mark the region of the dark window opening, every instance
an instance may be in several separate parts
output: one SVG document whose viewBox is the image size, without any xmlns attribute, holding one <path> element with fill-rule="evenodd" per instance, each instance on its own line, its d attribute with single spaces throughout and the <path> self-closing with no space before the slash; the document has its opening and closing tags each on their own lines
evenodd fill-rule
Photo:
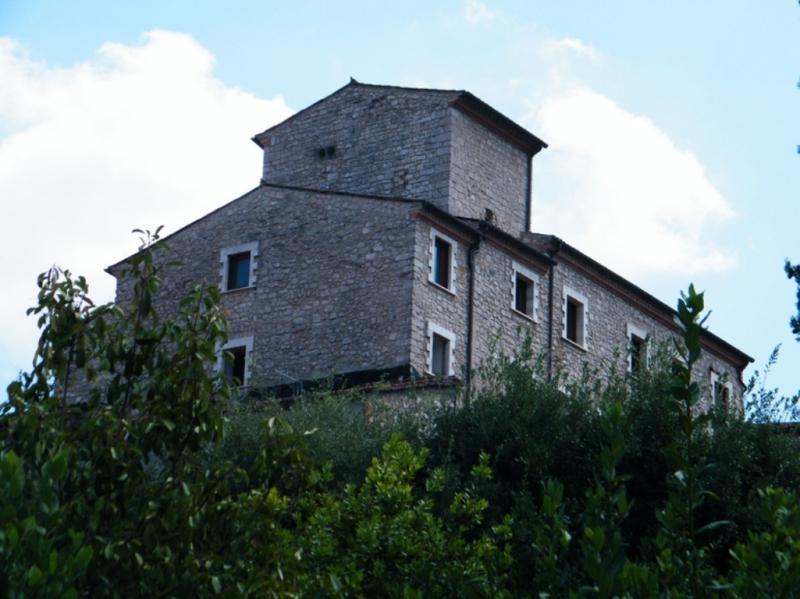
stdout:
<svg viewBox="0 0 800 599">
<path fill-rule="evenodd" d="M 630 341 L 630 372 L 635 375 L 640 373 L 646 367 L 646 340 L 638 335 L 631 334 Z"/>
<path fill-rule="evenodd" d="M 227 289 L 229 290 L 248 287 L 250 283 L 250 252 L 244 252 L 228 256 L 228 266 Z"/>
<path fill-rule="evenodd" d="M 446 337 L 433 333 L 432 336 L 432 343 L 431 370 L 433 374 L 444 377 L 449 376 L 449 364 L 450 342 Z"/>
<path fill-rule="evenodd" d="M 579 345 L 583 345 L 583 325 L 582 321 L 583 317 L 583 307 L 581 303 L 569 296 L 566 303 L 566 335 L 567 339 Z"/>
<path fill-rule="evenodd" d="M 451 285 L 451 265 L 452 255 L 451 257 L 452 248 L 451 244 L 439 237 L 435 237 L 433 252 L 433 279 L 435 283 L 444 287 L 450 289 Z"/>
<path fill-rule="evenodd" d="M 332 158 L 335 156 L 336 150 L 336 145 L 330 145 L 326 147 L 321 147 L 317 149 L 317 155 L 319 159 Z"/>
<path fill-rule="evenodd" d="M 238 346 L 225 349 L 225 352 L 232 355 L 225 357 L 225 366 L 224 370 L 225 378 L 235 385 L 242 385 L 245 380 L 246 356 L 246 346 Z"/>
<path fill-rule="evenodd" d="M 713 394 L 715 406 L 720 409 L 727 410 L 729 405 L 730 397 L 730 391 L 727 386 L 719 382 L 715 381 L 713 385 Z"/>
<path fill-rule="evenodd" d="M 520 312 L 528 316 L 533 317 L 533 294 L 534 286 L 532 281 L 531 281 L 517 272 L 515 279 L 515 309 Z"/>
</svg>

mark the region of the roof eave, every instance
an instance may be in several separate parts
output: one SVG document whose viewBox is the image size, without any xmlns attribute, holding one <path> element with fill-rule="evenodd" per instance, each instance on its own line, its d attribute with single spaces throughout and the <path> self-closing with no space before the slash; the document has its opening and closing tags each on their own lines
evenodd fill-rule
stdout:
<svg viewBox="0 0 800 599">
<path fill-rule="evenodd" d="M 562 239 L 554 235 L 545 235 L 542 237 L 549 237 L 548 244 L 554 257 L 559 252 L 566 252 L 577 260 L 586 264 L 588 268 L 600 272 L 605 276 L 612 279 L 618 284 L 625 288 L 640 299 L 668 315 L 673 319 L 677 314 L 676 310 L 641 288 L 582 252 Z M 713 343 L 732 358 L 736 358 L 733 361 L 741 371 L 749 364 L 754 362 L 753 358 L 733 345 L 718 336 L 707 329 L 703 329 L 703 336 L 707 342 Z"/>
<path fill-rule="evenodd" d="M 486 127 L 502 138 L 524 151 L 530 156 L 534 156 L 549 145 L 535 135 L 469 92 L 463 91 L 451 102 L 452 106 Z"/>
</svg>

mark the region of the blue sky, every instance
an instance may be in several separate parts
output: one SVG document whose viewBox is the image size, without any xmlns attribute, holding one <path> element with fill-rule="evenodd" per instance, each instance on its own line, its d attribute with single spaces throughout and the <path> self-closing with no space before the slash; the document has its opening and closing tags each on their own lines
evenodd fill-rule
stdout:
<svg viewBox="0 0 800 599">
<path fill-rule="evenodd" d="M 136 248 L 130 229 L 164 224 L 167 233 L 257 185 L 260 154 L 248 137 L 345 84 L 350 76 L 366 82 L 468 89 L 551 143 L 534 161 L 533 230 L 558 234 L 668 303 L 691 281 L 707 292 L 711 329 L 753 356 L 759 368 L 775 345 L 783 343 L 782 355 L 769 380 L 788 394 L 800 388 L 800 349 L 788 330 L 795 290 L 782 271 L 784 257 L 800 261 L 797 209 L 800 198 L 798 176 L 800 47 L 797 43 L 800 9 L 795 2 L 510 2 L 478 1 L 378 3 L 242 2 L 49 2 L 0 0 L 0 271 L 6 284 L 0 303 L 0 377 L 7 381 L 30 362 L 36 333 L 23 311 L 35 298 L 34 276 L 54 262 L 86 274 L 100 301 L 112 298 L 114 282 L 101 270 Z"/>
</svg>

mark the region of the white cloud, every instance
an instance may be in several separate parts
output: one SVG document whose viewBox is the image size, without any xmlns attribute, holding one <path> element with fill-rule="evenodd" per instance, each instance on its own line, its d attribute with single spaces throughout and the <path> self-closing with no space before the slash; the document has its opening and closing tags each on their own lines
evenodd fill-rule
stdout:
<svg viewBox="0 0 800 599">
<path fill-rule="evenodd" d="M 474 24 L 493 21 L 497 14 L 486 5 L 478 0 L 467 0 L 464 5 L 463 14 L 465 20 L 470 23 Z"/>
<path fill-rule="evenodd" d="M 537 158 L 532 222 L 534 230 L 555 234 L 628 277 L 645 277 L 649 275 L 682 274 L 727 270 L 736 264 L 731 252 L 718 246 L 712 238 L 714 226 L 734 215 L 727 201 L 708 179 L 701 164 L 691 152 L 677 148 L 671 139 L 648 118 L 627 112 L 605 96 L 588 89 L 581 88 L 549 98 L 535 117 L 539 124 L 535 128 L 551 146 Z"/>
<path fill-rule="evenodd" d="M 545 44 L 545 49 L 551 52 L 567 51 L 579 56 L 587 58 L 593 61 L 598 60 L 600 56 L 599 52 L 593 47 L 576 38 L 571 38 L 567 37 L 556 40 L 548 40 Z"/>
<path fill-rule="evenodd" d="M 24 318 L 24 311 L 35 299 L 35 276 L 54 262 L 86 275 L 100 300 L 112 299 L 114 283 L 101 269 L 134 251 L 138 242 L 129 232 L 134 227 L 151 228 L 164 223 L 166 234 L 259 184 L 261 154 L 249 137 L 292 113 L 281 97 L 265 100 L 226 85 L 213 76 L 214 57 L 188 35 L 154 30 L 144 35 L 140 45 L 104 44 L 89 62 L 59 69 L 29 59 L 14 41 L 0 37 L 0 182 L 0 231 L 3 240 L 0 261 L 4 289 L 0 297 L 0 356 L 21 368 L 31 358 L 35 333 L 32 320 Z"/>
</svg>

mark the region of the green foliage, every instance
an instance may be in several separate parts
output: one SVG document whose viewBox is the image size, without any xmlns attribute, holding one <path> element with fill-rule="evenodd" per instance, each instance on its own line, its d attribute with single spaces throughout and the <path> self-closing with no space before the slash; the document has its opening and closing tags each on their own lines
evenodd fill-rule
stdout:
<svg viewBox="0 0 800 599">
<path fill-rule="evenodd" d="M 795 597 L 797 593 L 797 583 L 800 578 L 800 498 L 797 493 L 778 488 L 768 487 L 758 492 L 761 500 L 760 513 L 763 523 L 763 530 L 749 532 L 746 541 L 738 543 L 731 553 L 734 560 L 734 572 L 731 576 L 729 584 L 722 583 L 719 587 L 728 589 L 733 597 L 761 597 L 784 598 Z"/>
<path fill-rule="evenodd" d="M 798 286 L 797 293 L 797 314 L 792 316 L 790 319 L 790 326 L 793 334 L 795 334 L 797 339 L 800 341 L 800 264 L 796 265 L 792 265 L 787 259 L 783 267 L 788 278 L 794 280 Z"/>
<path fill-rule="evenodd" d="M 506 521 L 482 533 L 471 534 L 483 523 L 487 502 L 475 494 L 474 487 L 468 487 L 454 496 L 447 519 L 435 515 L 430 495 L 437 492 L 441 484 L 441 473 L 435 471 L 424 484 L 425 492 L 415 492 L 415 482 L 425 461 L 427 451 L 417 453 L 398 435 L 387 441 L 381 456 L 374 458 L 361 485 L 348 485 L 340 497 L 325 493 L 314 498 L 307 528 L 303 535 L 303 558 L 316 575 L 304 583 L 304 590 L 311 595 L 412 597 L 433 596 L 497 596 L 504 585 L 505 573 L 512 560 L 505 542 L 510 536 L 510 522 Z M 472 473 L 475 478 L 491 476 L 485 463 Z"/>
<path fill-rule="evenodd" d="M 673 471 L 670 477 L 670 491 L 666 506 L 657 515 L 661 527 L 655 542 L 658 552 L 657 560 L 663 583 L 674 592 L 682 592 L 696 597 L 702 595 L 711 582 L 711 571 L 707 564 L 707 550 L 700 541 L 701 535 L 726 525 L 723 521 L 709 522 L 701 525 L 696 514 L 707 498 L 716 496 L 702 485 L 702 475 L 712 467 L 705 458 L 703 447 L 705 431 L 711 417 L 710 413 L 701 411 L 699 407 L 701 388 L 692 375 L 694 366 L 701 356 L 700 339 L 706 317 L 701 317 L 704 307 L 703 293 L 697 293 L 691 284 L 687 293 L 679 300 L 676 321 L 683 334 L 682 343 L 675 343 L 680 360 L 675 365 L 672 391 L 675 410 L 679 417 L 680 435 L 665 450 Z"/>
<path fill-rule="evenodd" d="M 244 459 L 224 445 L 224 411 L 236 417 L 227 383 L 213 368 L 217 347 L 226 341 L 227 330 L 216 287 L 192 286 L 169 319 L 155 310 L 166 250 L 156 236 L 148 235 L 141 251 L 126 264 L 133 296 L 128 306 L 93 305 L 85 281 L 55 268 L 39 278 L 39 304 L 30 311 L 38 316 L 41 335 L 32 371 L 10 385 L 0 418 L 0 587 L 3 595 L 123 596 L 160 595 L 298 596 L 313 588 L 321 592 L 415 596 L 440 586 L 442 596 L 453 586 L 473 595 L 496 595 L 511 561 L 505 543 L 510 531 L 509 522 L 480 531 L 487 505 L 473 486 L 464 486 L 445 519 L 432 513 L 442 475 L 431 476 L 427 489 L 414 486 L 426 452 L 415 453 L 406 442 L 393 438 L 365 472 L 349 471 L 361 483 L 340 489 L 332 483 L 331 466 L 321 463 L 307 441 L 314 437 L 272 414 L 248 428 Z M 491 476 L 486 463 L 474 471 L 476 479 Z M 349 521 L 333 539 L 325 532 Z M 341 548 L 328 555 L 326 537 Z"/>
<path fill-rule="evenodd" d="M 23 463 L 13 451 L 0 451 L 0 521 L 3 525 L 0 534 L 0 593 L 3 597 L 41 596 L 78 597 L 76 581 L 83 575 L 94 554 L 92 547 L 84 543 L 84 535 L 70 528 L 64 529 L 63 525 L 66 514 L 59 500 L 59 488 L 65 477 L 68 466 L 67 452 L 63 450 L 44 462 L 39 472 L 28 472 Z"/>
<path fill-rule="evenodd" d="M 796 422 L 800 421 L 800 391 L 791 396 L 780 396 L 778 389 L 767 387 L 768 374 L 779 358 L 780 344 L 772 351 L 762 371 L 756 370 L 749 380 L 746 391 L 746 398 L 744 408 L 749 420 L 756 423 Z"/>
<path fill-rule="evenodd" d="M 700 355 L 703 297 L 691 287 L 678 306 L 681 362 L 674 375 L 669 362 L 633 377 L 589 372 L 562 391 L 560 375 L 547 382 L 527 343 L 511 358 L 500 355 L 481 370 L 482 382 L 469 405 L 436 413 L 432 429 L 381 411 L 386 405 L 365 394 L 321 392 L 298 400 L 288 409 L 277 401 L 232 399 L 232 390 L 212 366 L 228 332 L 216 288 L 194 285 L 168 318 L 155 309 L 167 251 L 155 232 L 126 266 L 131 305 L 93 305 L 84 279 L 54 268 L 39 278 L 38 321 L 42 332 L 31 371 L 8 386 L 8 400 L 0 409 L 0 596 L 391 596 L 598 596 L 791 596 L 800 571 L 798 487 L 800 476 L 797 439 L 733 416 L 701 413 L 693 369 Z"/>
<path fill-rule="evenodd" d="M 225 411 L 227 422 L 225 440 L 214 454 L 246 467 L 260 444 L 260 429 L 263 421 L 273 417 L 283 420 L 295 430 L 308 432 L 306 439 L 310 458 L 317 464 L 330 463 L 335 482 L 340 486 L 350 483 L 356 484 L 361 481 L 373 457 L 380 454 L 385 443 L 396 433 L 400 433 L 415 446 L 421 445 L 420 434 L 414 422 L 408 417 L 391 412 L 390 407 L 373 394 L 350 390 L 333 392 L 327 389 L 304 393 L 300 401 L 287 402 L 272 398 L 260 399 L 247 398 L 227 404 Z"/>
<path fill-rule="evenodd" d="M 534 590 L 541 596 L 548 596 L 557 593 L 566 586 L 567 578 L 565 568 L 568 549 L 572 540 L 569 530 L 569 523 L 565 515 L 562 501 L 564 488 L 560 482 L 550 479 L 543 483 L 541 508 L 536 517 L 532 519 L 531 532 L 531 542 L 535 567 L 532 580 Z"/>
<path fill-rule="evenodd" d="M 16 512 L 4 510 L 3 527 L 9 530 L 29 525 L 34 517 L 45 537 L 39 545 L 56 557 L 45 563 L 35 554 L 11 553 L 7 558 L 43 585 L 51 573 L 65 585 L 75 583 L 72 571 L 81 566 L 79 591 L 126 596 L 159 593 L 191 594 L 194 589 L 226 588 L 233 579 L 245 589 L 279 579 L 281 553 L 236 553 L 282 513 L 286 503 L 268 482 L 275 476 L 276 453 L 297 453 L 297 444 L 272 437 L 250 473 L 222 464 L 209 470 L 198 458 L 198 451 L 219 441 L 224 425 L 217 405 L 229 396 L 228 385 L 208 368 L 215 359 L 215 348 L 226 339 L 226 323 L 218 306 L 219 290 L 199 285 L 189 289 L 174 318 L 164 321 L 153 308 L 163 268 L 153 257 L 165 249 L 156 242 L 129 261 L 126 275 L 133 280 L 133 299 L 125 314 L 115 305 L 96 306 L 88 299 L 86 282 L 56 268 L 39 278 L 39 304 L 30 311 L 38 316 L 42 332 L 32 372 L 10 386 L 0 425 L 4 461 L 18 454 L 27 485 L 47 500 L 43 503 L 34 495 L 25 495 Z M 22 589 L 15 578 L 6 583 L 13 593 Z M 49 482 L 57 471 L 57 486 Z M 251 524 L 258 514 L 258 526 Z"/>
<path fill-rule="evenodd" d="M 624 453 L 624 418 L 621 404 L 615 403 L 606 407 L 600 422 L 606 441 L 600 452 L 600 461 L 594 487 L 587 491 L 584 516 L 583 534 L 580 542 L 583 556 L 583 567 L 590 586 L 581 587 L 581 593 L 604 598 L 616 597 L 632 593 L 637 596 L 654 595 L 659 580 L 647 567 L 635 564 L 627 558 L 623 538 L 621 523 L 628 515 L 630 506 L 624 482 L 630 477 L 618 474 L 617 467 Z"/>
</svg>

